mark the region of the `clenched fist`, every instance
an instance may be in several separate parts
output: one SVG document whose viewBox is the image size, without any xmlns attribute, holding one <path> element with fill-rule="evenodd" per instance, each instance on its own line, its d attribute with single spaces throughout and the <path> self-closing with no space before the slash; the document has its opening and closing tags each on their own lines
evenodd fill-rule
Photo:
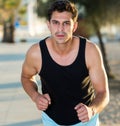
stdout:
<svg viewBox="0 0 120 126">
<path fill-rule="evenodd" d="M 93 114 L 92 108 L 85 105 L 86 104 L 80 103 L 79 104 L 75 106 L 75 109 L 77 113 L 78 119 L 82 122 L 87 122 L 92 118 Z"/>
<path fill-rule="evenodd" d="M 51 100 L 49 94 L 39 94 L 36 98 L 35 102 L 38 109 L 44 111 L 46 110 L 51 103 Z"/>
</svg>

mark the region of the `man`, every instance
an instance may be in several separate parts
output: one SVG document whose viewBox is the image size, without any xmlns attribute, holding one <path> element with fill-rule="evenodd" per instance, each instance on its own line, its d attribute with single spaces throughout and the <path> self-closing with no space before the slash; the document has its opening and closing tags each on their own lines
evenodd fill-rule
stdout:
<svg viewBox="0 0 120 126">
<path fill-rule="evenodd" d="M 31 98 L 35 103 L 38 109 L 42 111 L 42 118 L 44 126 L 61 126 L 59 125 L 67 126 L 65 125 L 74 126 L 98 126 L 98 115 L 105 107 L 109 101 L 109 95 L 108 82 L 103 64 L 102 57 L 99 48 L 94 44 L 82 37 L 73 36 L 74 31 L 77 29 L 77 20 L 78 14 L 77 10 L 73 4 L 67 0 L 58 0 L 53 2 L 51 6 L 48 10 L 48 20 L 47 24 L 49 29 L 51 33 L 51 36 L 44 39 L 39 43 L 33 45 L 28 51 L 26 55 L 26 58 L 23 64 L 21 78 L 22 83 L 23 87 L 26 92 Z M 42 94 L 38 92 L 38 88 L 35 82 L 34 76 L 38 73 L 41 79 L 42 89 Z"/>
</svg>

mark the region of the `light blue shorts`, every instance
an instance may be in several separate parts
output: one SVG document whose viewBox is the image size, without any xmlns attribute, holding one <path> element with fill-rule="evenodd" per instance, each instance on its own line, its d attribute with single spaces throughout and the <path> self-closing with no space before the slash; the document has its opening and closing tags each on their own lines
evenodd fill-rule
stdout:
<svg viewBox="0 0 120 126">
<path fill-rule="evenodd" d="M 68 125 L 71 126 L 99 126 L 99 115 L 97 114 L 94 116 L 93 116 L 89 122 L 82 123 L 82 122 L 72 125 Z M 59 125 L 54 121 L 44 112 L 42 112 L 42 117 L 43 125 L 46 126 L 66 126 L 64 125 Z"/>
</svg>

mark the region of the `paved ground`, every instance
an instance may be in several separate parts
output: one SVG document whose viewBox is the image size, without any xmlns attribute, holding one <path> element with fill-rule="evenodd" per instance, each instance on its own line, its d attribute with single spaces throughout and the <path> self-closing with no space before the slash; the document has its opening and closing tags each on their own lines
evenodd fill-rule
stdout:
<svg viewBox="0 0 120 126">
<path fill-rule="evenodd" d="M 40 126 L 40 124 L 42 124 L 40 117 L 40 115 L 41 113 L 37 110 L 35 105 L 27 95 L 26 95 L 21 86 L 20 79 L 21 67 L 24 57 L 26 51 L 30 46 L 32 44 L 16 44 L 12 45 L 6 44 L 0 44 L 0 126 Z"/>
<path fill-rule="evenodd" d="M 37 110 L 36 106 L 26 94 L 23 90 L 21 86 L 20 79 L 21 68 L 24 57 L 27 50 L 30 46 L 33 43 L 26 43 L 6 44 L 1 44 L 0 42 L 0 126 L 42 126 L 41 117 L 41 112 Z M 120 124 L 120 86 L 117 84 L 120 84 L 120 81 L 112 81 L 111 79 L 110 83 L 111 101 L 109 105 L 105 110 L 100 116 L 101 122 L 102 122 L 101 126 L 103 126 L 102 124 L 104 124 L 104 126 L 117 126 Z"/>
</svg>

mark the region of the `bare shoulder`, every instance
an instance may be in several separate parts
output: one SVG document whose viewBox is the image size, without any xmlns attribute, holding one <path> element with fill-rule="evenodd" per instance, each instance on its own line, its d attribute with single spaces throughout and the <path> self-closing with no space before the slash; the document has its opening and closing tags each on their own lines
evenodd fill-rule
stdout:
<svg viewBox="0 0 120 126">
<path fill-rule="evenodd" d="M 90 55 L 91 57 L 91 58 L 97 55 L 97 56 L 102 54 L 101 53 L 101 52 L 99 47 L 97 47 L 99 46 L 94 43 L 88 40 L 87 39 L 86 46 L 86 53 Z"/>
<path fill-rule="evenodd" d="M 33 44 L 28 50 L 26 56 L 29 58 L 38 58 L 40 55 L 40 50 L 39 43 L 35 43 L 37 44 Z"/>
<path fill-rule="evenodd" d="M 41 66 L 41 53 L 39 45 L 39 43 L 35 43 L 37 44 L 33 44 L 28 50 L 26 54 L 25 62 L 30 66 L 36 68 L 38 72 Z"/>
<path fill-rule="evenodd" d="M 92 53 L 94 51 L 100 51 L 100 50 L 97 44 L 94 43 L 89 40 L 87 40 L 86 46 L 88 52 L 89 50 L 89 54 L 91 52 Z"/>
<path fill-rule="evenodd" d="M 100 63 L 102 63 L 102 57 L 100 49 L 98 46 L 99 45 L 95 45 L 97 44 L 90 42 L 92 41 L 87 40 L 86 45 L 86 55 L 85 53 L 86 57 L 86 61 L 88 68 L 92 63 L 92 65 Z"/>
</svg>

